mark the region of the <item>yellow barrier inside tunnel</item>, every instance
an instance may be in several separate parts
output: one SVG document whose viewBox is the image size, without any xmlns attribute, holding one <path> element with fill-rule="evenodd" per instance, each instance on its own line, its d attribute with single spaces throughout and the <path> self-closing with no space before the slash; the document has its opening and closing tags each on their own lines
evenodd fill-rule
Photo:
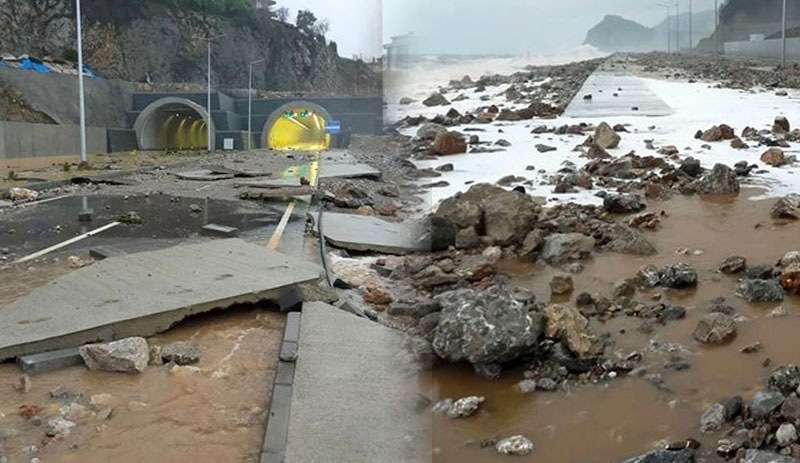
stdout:
<svg viewBox="0 0 800 463">
<path fill-rule="evenodd" d="M 331 137 L 325 131 L 326 120 L 320 115 L 303 108 L 296 108 L 280 116 L 269 129 L 267 137 L 267 146 L 272 149 L 283 150 L 320 151 L 326 150 L 330 147 Z"/>
</svg>

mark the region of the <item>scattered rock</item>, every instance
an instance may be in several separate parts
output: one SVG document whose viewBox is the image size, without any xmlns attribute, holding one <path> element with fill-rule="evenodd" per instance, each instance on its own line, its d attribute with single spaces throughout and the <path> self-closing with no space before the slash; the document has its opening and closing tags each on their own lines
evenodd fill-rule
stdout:
<svg viewBox="0 0 800 463">
<path fill-rule="evenodd" d="M 731 317 L 724 314 L 715 312 L 705 315 L 699 322 L 692 336 L 699 342 L 709 344 L 721 344 L 732 340 L 736 335 L 737 330 L 735 323 Z"/>
<path fill-rule="evenodd" d="M 603 200 L 603 209 L 608 212 L 613 213 L 634 213 L 645 209 L 646 205 L 641 197 L 637 195 L 621 194 L 622 195 L 611 194 L 605 196 Z"/>
<path fill-rule="evenodd" d="M 91 370 L 96 370 L 131 373 L 141 373 L 148 364 L 149 356 L 149 349 L 146 339 L 139 337 L 134 337 L 108 343 L 94 344 L 85 345 L 79 348 L 79 353 L 87 366 Z"/>
<path fill-rule="evenodd" d="M 782 219 L 795 220 L 800 219 L 800 195 L 796 194 L 790 194 L 778 200 L 771 210 L 770 213 L 771 218 L 776 219 Z"/>
<path fill-rule="evenodd" d="M 800 264 L 794 263 L 782 269 L 780 279 L 780 283 L 786 292 L 793 294 L 800 294 Z"/>
<path fill-rule="evenodd" d="M 577 308 L 553 304 L 546 308 L 544 312 L 546 323 L 544 332 L 547 337 L 565 342 L 572 352 L 582 359 L 595 358 L 602 354 L 604 348 L 603 344 L 595 335 L 587 320 Z"/>
<path fill-rule="evenodd" d="M 786 456 L 766 451 L 751 449 L 746 450 L 746 451 L 743 463 L 800 463 L 800 459 L 789 456 Z M 786 92 L 782 91 L 783 95 L 778 96 L 787 96 Z"/>
<path fill-rule="evenodd" d="M 716 125 L 703 132 L 700 138 L 702 141 L 711 142 L 715 142 L 723 140 L 723 134 L 720 128 Z"/>
<path fill-rule="evenodd" d="M 555 147 L 543 144 L 537 144 L 536 146 L 535 144 L 535 149 L 540 153 L 544 153 L 554 151 L 558 149 Z"/>
<path fill-rule="evenodd" d="M 412 104 L 416 102 L 417 101 L 409 97 L 404 97 L 400 99 L 399 104 L 402 105 L 408 105 Z"/>
<path fill-rule="evenodd" d="M 662 286 L 674 289 L 682 289 L 697 286 L 698 277 L 695 269 L 687 263 L 680 262 L 669 266 L 664 269 L 662 273 L 661 282 Z"/>
<path fill-rule="evenodd" d="M 389 292 L 379 288 L 373 287 L 367 289 L 367 292 L 364 294 L 363 299 L 366 303 L 375 305 L 380 306 L 387 306 L 393 302 L 393 297 Z"/>
<path fill-rule="evenodd" d="M 787 164 L 787 160 L 783 150 L 773 147 L 765 151 L 761 156 L 761 161 L 765 163 L 774 167 L 780 167 Z"/>
<path fill-rule="evenodd" d="M 442 306 L 440 320 L 434 334 L 433 347 L 437 355 L 450 362 L 457 362 L 465 360 L 473 364 L 490 363 L 503 363 L 532 352 L 538 346 L 538 339 L 544 328 L 544 321 L 541 315 L 530 312 L 505 289 L 494 287 L 487 290 L 477 292 L 470 289 L 461 289 L 441 294 L 435 298 Z"/>
<path fill-rule="evenodd" d="M 441 124 L 433 123 L 426 123 L 417 130 L 416 137 L 421 140 L 427 141 L 431 141 L 435 139 L 436 135 L 440 133 L 447 133 L 447 128 Z"/>
<path fill-rule="evenodd" d="M 677 450 L 663 449 L 655 450 L 646 454 L 624 461 L 623 463 L 694 463 L 695 449 L 688 447 Z"/>
<path fill-rule="evenodd" d="M 746 258 L 741 256 L 732 256 L 723 260 L 723 261 L 718 268 L 720 272 L 728 274 L 736 274 L 741 272 L 745 269 L 747 262 Z"/>
<path fill-rule="evenodd" d="M 762 280 L 750 279 L 741 281 L 737 287 L 736 291 L 736 295 L 743 298 L 749 302 L 779 302 L 784 300 L 784 292 L 782 287 L 777 281 L 771 280 Z"/>
<path fill-rule="evenodd" d="M 189 341 L 190 342 L 177 342 L 165 345 L 161 349 L 160 355 L 162 360 L 165 362 L 171 362 L 180 366 L 196 364 L 200 361 L 201 354 L 199 346 L 197 343 Z"/>
<path fill-rule="evenodd" d="M 496 445 L 497 452 L 506 455 L 524 456 L 530 454 L 533 450 L 533 443 L 525 437 L 520 435 L 516 435 L 501 440 Z"/>
<path fill-rule="evenodd" d="M 757 392 L 750 403 L 749 408 L 751 416 L 757 419 L 761 419 L 768 416 L 782 405 L 784 401 L 784 395 L 778 391 L 770 390 Z"/>
<path fill-rule="evenodd" d="M 563 263 L 570 260 L 579 260 L 591 254 L 595 244 L 595 239 L 579 233 L 568 233 L 566 234 L 554 234 L 547 237 L 545 241 L 541 256 L 545 261 L 551 264 Z"/>
<path fill-rule="evenodd" d="M 699 160 L 692 157 L 689 157 L 681 161 L 679 168 L 682 172 L 686 173 L 689 177 L 695 178 L 701 175 L 703 171 L 701 164 Z"/>
<path fill-rule="evenodd" d="M 436 154 L 441 155 L 452 155 L 466 153 L 467 151 L 467 143 L 461 135 L 451 132 L 445 133 L 438 133 L 435 135 L 433 149 Z"/>
<path fill-rule="evenodd" d="M 517 386 L 520 391 L 525 394 L 534 392 L 536 389 L 536 381 L 532 379 L 526 379 L 519 382 Z"/>
<path fill-rule="evenodd" d="M 800 369 L 796 366 L 791 365 L 789 366 L 783 366 L 775 369 L 768 380 L 768 386 L 787 395 L 797 391 L 798 387 L 800 387 Z"/>
<path fill-rule="evenodd" d="M 696 185 L 698 194 L 718 195 L 729 194 L 738 194 L 740 186 L 736 173 L 729 167 L 723 164 L 716 164 L 711 171 L 702 177 Z"/>
<path fill-rule="evenodd" d="M 654 245 L 641 233 L 621 224 L 616 224 L 611 231 L 611 241 L 605 245 L 605 249 L 609 251 L 622 254 L 648 256 L 657 254 L 658 252 Z"/>
<path fill-rule="evenodd" d="M 428 107 L 441 106 L 446 106 L 450 104 L 450 103 L 442 94 L 437 92 L 438 93 L 434 93 L 424 100 L 422 104 Z"/>
<path fill-rule="evenodd" d="M 701 419 L 701 424 L 700 428 L 701 432 L 710 432 L 719 430 L 726 421 L 726 411 L 724 405 L 717 403 L 713 403 L 703 412 Z"/>
<path fill-rule="evenodd" d="M 75 427 L 76 423 L 61 417 L 56 417 L 48 420 L 45 430 L 45 435 L 49 437 L 58 438 L 63 438 L 69 435 L 71 431 L 71 428 Z"/>
<path fill-rule="evenodd" d="M 459 399 L 452 404 L 447 412 L 447 416 L 450 418 L 463 418 L 468 417 L 474 414 L 485 400 L 485 397 L 474 396 L 470 396 Z"/>
<path fill-rule="evenodd" d="M 567 274 L 557 274 L 559 275 L 554 275 L 550 283 L 551 292 L 556 295 L 562 295 L 567 294 L 572 292 L 574 288 L 573 280 L 571 276 Z"/>
<path fill-rule="evenodd" d="M 620 134 L 616 133 L 610 125 L 605 122 L 601 122 L 597 127 L 593 136 L 593 141 L 600 147 L 604 149 L 612 149 L 617 148 L 621 140 Z"/>
<path fill-rule="evenodd" d="M 788 119 L 784 116 L 777 116 L 774 121 L 773 128 L 773 133 L 787 133 L 791 131 L 791 127 Z"/>
</svg>

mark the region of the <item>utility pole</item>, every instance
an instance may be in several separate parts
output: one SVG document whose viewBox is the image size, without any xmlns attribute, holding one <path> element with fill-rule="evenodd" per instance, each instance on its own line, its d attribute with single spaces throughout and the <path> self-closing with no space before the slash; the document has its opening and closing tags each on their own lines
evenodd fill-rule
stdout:
<svg viewBox="0 0 800 463">
<path fill-rule="evenodd" d="M 249 75 L 248 98 L 248 140 L 247 149 L 252 151 L 252 85 L 253 67 L 254 65 L 265 61 L 265 59 L 260 59 L 249 63 Z"/>
<path fill-rule="evenodd" d="M 715 40 L 715 56 L 719 54 L 719 37 L 720 33 L 719 26 L 719 19 L 718 0 L 715 0 L 715 32 L 714 36 Z"/>
<path fill-rule="evenodd" d="M 671 52 L 671 9 L 673 5 L 669 4 L 659 4 L 659 6 L 665 7 L 667 11 L 667 34 L 668 44 L 667 51 L 669 55 Z"/>
<path fill-rule="evenodd" d="M 86 131 L 85 105 L 83 61 L 82 38 L 82 17 L 81 0 L 76 0 L 76 16 L 77 38 L 78 68 L 79 102 L 80 136 L 80 162 L 83 163 L 87 162 Z"/>
<path fill-rule="evenodd" d="M 680 33 L 679 6 L 679 1 L 676 1 L 675 5 L 676 11 L 676 54 L 680 55 Z"/>
<path fill-rule="evenodd" d="M 216 148 L 212 146 L 212 120 L 211 97 L 211 42 L 226 35 L 224 33 L 213 37 L 208 37 L 204 39 L 207 41 L 207 106 L 207 114 L 208 120 L 206 129 L 207 133 L 207 149 L 212 152 Z"/>
<path fill-rule="evenodd" d="M 786 65 L 786 52 L 787 48 L 786 43 L 786 27 L 787 29 L 786 22 L 787 18 L 786 17 L 786 7 L 787 5 L 786 0 L 783 0 L 782 11 L 782 55 L 781 53 L 782 59 L 782 66 L 785 67 Z"/>
<path fill-rule="evenodd" d="M 689 54 L 692 55 L 693 53 L 693 32 L 692 28 L 693 22 L 692 24 L 693 19 L 692 14 L 692 0 L 689 0 Z"/>
</svg>

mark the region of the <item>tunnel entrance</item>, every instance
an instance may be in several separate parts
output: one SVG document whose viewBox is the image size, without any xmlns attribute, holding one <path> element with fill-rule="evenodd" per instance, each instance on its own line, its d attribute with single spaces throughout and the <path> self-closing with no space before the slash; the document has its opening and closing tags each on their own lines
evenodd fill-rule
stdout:
<svg viewBox="0 0 800 463">
<path fill-rule="evenodd" d="M 305 101 L 296 101 L 284 105 L 274 111 L 265 124 L 262 135 L 265 146 L 271 149 L 282 150 L 322 151 L 329 149 L 331 142 L 331 136 L 325 130 L 326 122 L 332 119 L 329 113 L 319 105 Z"/>
<path fill-rule="evenodd" d="M 139 148 L 143 150 L 203 150 L 208 149 L 208 129 L 211 124 L 211 130 L 212 148 L 215 143 L 213 124 L 209 119 L 207 112 L 204 107 L 190 100 L 182 98 L 163 98 L 151 104 L 144 109 L 137 118 L 134 127 L 136 134 Z"/>
</svg>

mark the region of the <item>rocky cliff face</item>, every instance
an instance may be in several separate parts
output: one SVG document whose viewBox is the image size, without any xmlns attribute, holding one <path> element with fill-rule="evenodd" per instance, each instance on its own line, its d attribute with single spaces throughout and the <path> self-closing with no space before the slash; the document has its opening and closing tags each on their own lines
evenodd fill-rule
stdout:
<svg viewBox="0 0 800 463">
<path fill-rule="evenodd" d="M 608 15 L 597 25 L 588 31 L 584 44 L 592 45 L 603 51 L 649 51 L 653 49 L 655 34 L 653 30 L 633 21 L 628 20 L 619 16 Z"/>
<path fill-rule="evenodd" d="M 246 88 L 248 83 L 248 63 L 261 59 L 266 61 L 254 66 L 254 88 L 275 91 L 311 91 L 356 94 L 377 94 L 380 90 L 380 79 L 366 64 L 339 57 L 334 43 L 327 44 L 324 38 L 307 34 L 290 25 L 272 19 L 263 11 L 255 10 L 246 15 L 224 16 L 171 7 L 172 2 L 151 0 L 124 1 L 114 0 L 84 0 L 84 60 L 104 78 L 138 81 L 148 74 L 153 82 L 205 83 L 206 77 L 207 47 L 204 37 L 226 34 L 212 43 L 212 78 L 220 88 Z M 0 51 L 17 55 L 28 53 L 35 56 L 74 58 L 76 46 L 73 0 L 0 0 Z"/>
</svg>

